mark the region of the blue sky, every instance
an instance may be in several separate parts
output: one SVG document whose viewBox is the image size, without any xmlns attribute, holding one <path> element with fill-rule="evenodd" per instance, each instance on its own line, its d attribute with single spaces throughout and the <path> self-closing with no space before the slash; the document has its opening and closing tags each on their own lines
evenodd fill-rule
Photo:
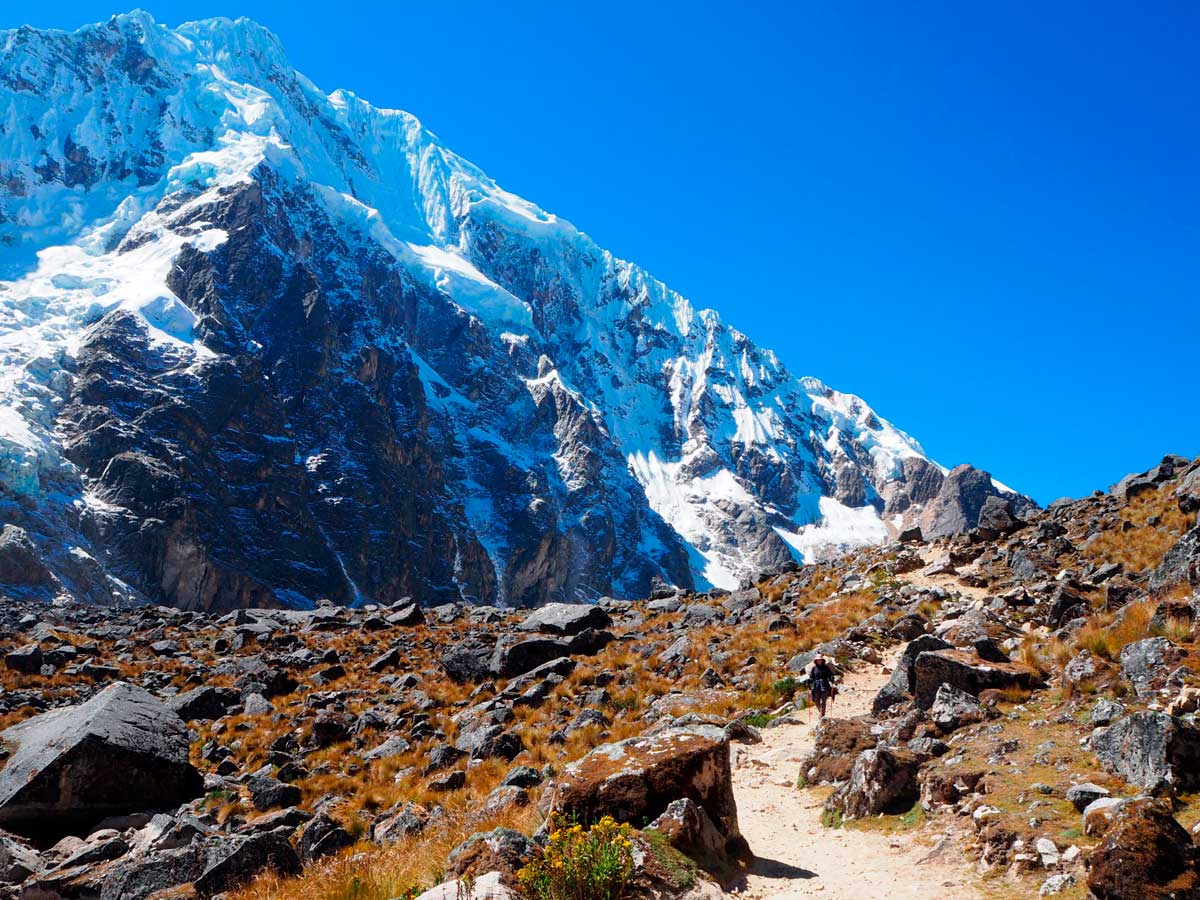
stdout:
<svg viewBox="0 0 1200 900">
<path fill-rule="evenodd" d="M 143 3 L 167 24 L 210 15 L 249 15 L 278 33 L 296 66 L 326 90 L 345 86 L 379 105 L 405 108 L 506 187 L 571 220 L 620 256 L 635 260 L 701 306 L 712 306 L 753 339 L 775 349 L 793 370 L 862 396 L 945 464 L 971 461 L 1042 502 L 1105 487 L 1129 470 L 1148 468 L 1165 452 L 1200 454 L 1200 114 L 1200 6 L 1194 3 L 830 3 L 711 5 L 696 3 L 304 3 L 257 0 Z M 10 0 L 0 12 L 0 26 L 74 27 L 124 9 L 110 3 L 63 0 L 50 4 Z"/>
</svg>

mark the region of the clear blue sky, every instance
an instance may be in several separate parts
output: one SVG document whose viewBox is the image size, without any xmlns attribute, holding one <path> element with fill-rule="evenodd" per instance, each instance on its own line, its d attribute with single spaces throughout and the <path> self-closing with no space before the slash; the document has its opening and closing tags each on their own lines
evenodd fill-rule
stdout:
<svg viewBox="0 0 1200 900">
<path fill-rule="evenodd" d="M 143 1 L 142 5 L 167 24 L 212 15 L 250 15 L 279 34 L 295 65 L 326 90 L 345 86 L 379 105 L 405 108 L 506 187 L 571 220 L 620 256 L 630 258 L 780 354 L 792 369 L 861 395 L 945 464 L 971 461 L 1042 502 L 1107 486 L 1128 471 L 1150 467 L 1165 451 L 1200 454 L 1200 6 L 1193 2 L 809 3 L 710 5 L 695 3 L 300 3 L 267 0 Z M 9 1 L 0 12 L 0 25 L 75 27 L 122 10 L 99 0 Z"/>
</svg>

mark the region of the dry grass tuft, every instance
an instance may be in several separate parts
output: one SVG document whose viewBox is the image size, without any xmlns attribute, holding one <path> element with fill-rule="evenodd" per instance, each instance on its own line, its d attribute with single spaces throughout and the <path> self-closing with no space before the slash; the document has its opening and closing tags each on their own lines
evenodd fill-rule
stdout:
<svg viewBox="0 0 1200 900">
<path fill-rule="evenodd" d="M 1166 553 L 1184 533 L 1196 524 L 1196 513 L 1183 513 L 1172 495 L 1173 484 L 1167 483 L 1155 490 L 1136 496 L 1126 506 L 1123 513 L 1124 519 L 1132 526 L 1127 529 L 1120 526 L 1103 531 L 1083 547 L 1083 554 L 1099 563 L 1120 562 L 1130 572 L 1142 572 L 1155 568 L 1161 563 Z"/>
</svg>

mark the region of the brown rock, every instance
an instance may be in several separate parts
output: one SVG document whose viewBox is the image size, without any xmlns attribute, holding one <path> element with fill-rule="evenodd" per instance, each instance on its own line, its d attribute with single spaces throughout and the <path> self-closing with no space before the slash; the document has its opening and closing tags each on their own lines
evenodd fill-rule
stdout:
<svg viewBox="0 0 1200 900">
<path fill-rule="evenodd" d="M 676 800 L 687 798 L 701 808 L 724 838 L 724 852 L 731 861 L 749 857 L 749 847 L 740 833 L 732 785 L 728 737 L 716 726 L 697 725 L 600 746 L 570 766 L 546 789 L 542 799 L 543 810 L 576 817 L 582 822 L 594 822 L 608 814 L 620 822 L 639 824 L 657 819 Z"/>
<path fill-rule="evenodd" d="M 807 784 L 842 782 L 848 779 L 855 760 L 862 751 L 873 748 L 879 740 L 872 733 L 870 721 L 861 719 L 843 719 L 825 718 L 819 724 L 815 734 L 814 748 L 800 763 L 801 776 Z"/>
<path fill-rule="evenodd" d="M 1197 850 L 1189 834 L 1174 818 L 1167 802 L 1142 798 L 1132 801 L 1121 807 L 1102 841 L 1087 855 L 1088 887 L 1097 900 L 1197 900 L 1200 896 L 1200 872 L 1197 868 Z"/>
</svg>

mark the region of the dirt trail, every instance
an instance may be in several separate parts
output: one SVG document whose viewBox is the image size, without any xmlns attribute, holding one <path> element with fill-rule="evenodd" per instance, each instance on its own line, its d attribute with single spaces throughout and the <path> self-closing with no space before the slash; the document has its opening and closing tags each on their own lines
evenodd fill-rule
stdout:
<svg viewBox="0 0 1200 900">
<path fill-rule="evenodd" d="M 815 712 L 811 723 L 763 729 L 763 744 L 734 746 L 734 786 L 741 830 L 757 857 L 742 889 L 742 895 L 756 900 L 818 897 L 830 900 L 977 900 L 981 895 L 972 887 L 973 873 L 954 849 L 934 861 L 921 862 L 931 851 L 909 834 L 890 835 L 848 828 L 827 830 L 820 823 L 823 793 L 795 789 L 801 757 L 812 748 Z M 843 718 L 868 712 L 872 698 L 888 677 L 881 666 L 869 666 L 844 678 L 833 714 Z"/>
<path fill-rule="evenodd" d="M 959 593 L 968 598 L 976 600 L 988 598 L 989 594 L 986 589 L 972 586 L 965 583 L 955 574 L 926 575 L 920 571 L 913 571 L 900 576 L 900 580 L 922 587 L 938 587 Z M 942 554 L 935 548 L 921 548 L 920 555 L 927 565 Z"/>
</svg>

